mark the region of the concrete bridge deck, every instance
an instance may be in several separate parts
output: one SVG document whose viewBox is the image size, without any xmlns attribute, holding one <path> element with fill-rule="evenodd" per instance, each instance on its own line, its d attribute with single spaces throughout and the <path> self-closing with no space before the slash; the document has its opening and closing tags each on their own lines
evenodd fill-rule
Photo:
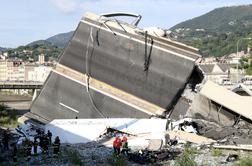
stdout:
<svg viewBox="0 0 252 166">
<path fill-rule="evenodd" d="M 15 81 L 0 81 L 0 89 L 41 89 L 43 85 L 43 82 L 39 82 L 27 81 L 19 81 L 21 82 Z"/>
</svg>

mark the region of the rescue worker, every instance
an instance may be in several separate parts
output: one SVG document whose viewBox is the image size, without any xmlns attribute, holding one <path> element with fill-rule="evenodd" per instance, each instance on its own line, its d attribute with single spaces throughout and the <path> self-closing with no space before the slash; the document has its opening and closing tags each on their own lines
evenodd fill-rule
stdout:
<svg viewBox="0 0 252 166">
<path fill-rule="evenodd" d="M 37 139 L 34 139 L 33 146 L 33 151 L 35 156 L 37 156 L 37 149 L 38 143 Z"/>
<path fill-rule="evenodd" d="M 17 147 L 15 142 L 13 145 L 13 162 L 17 162 Z"/>
<path fill-rule="evenodd" d="M 7 131 L 4 131 L 3 137 L 3 141 L 2 139 L 4 147 L 4 151 L 7 150 L 9 150 L 9 135 Z"/>
<path fill-rule="evenodd" d="M 47 135 L 47 136 L 49 139 L 49 145 L 53 144 L 52 143 L 52 139 L 51 141 L 52 137 L 52 134 L 50 130 L 48 130 Z"/>
<path fill-rule="evenodd" d="M 42 133 L 40 132 L 38 136 L 39 140 L 39 145 L 43 150 L 44 144 L 44 138 Z"/>
<path fill-rule="evenodd" d="M 114 141 L 113 142 L 114 155 L 115 154 L 117 153 L 117 148 L 116 150 L 117 145 L 117 141 L 118 137 L 115 137 Z"/>
<path fill-rule="evenodd" d="M 31 156 L 32 144 L 33 144 L 31 140 L 30 142 L 30 140 L 26 138 L 25 143 L 25 149 L 26 155 L 26 159 L 28 162 L 31 158 Z"/>
<path fill-rule="evenodd" d="M 58 155 L 60 147 L 60 140 L 58 136 L 55 138 L 55 140 L 53 145 L 54 147 L 54 155 Z"/>
<path fill-rule="evenodd" d="M 46 134 L 44 137 L 44 149 L 43 147 L 44 153 L 48 154 L 46 153 L 48 153 L 49 139 Z"/>
<path fill-rule="evenodd" d="M 122 140 L 122 148 L 121 153 L 125 155 L 128 155 L 128 150 L 129 152 L 128 145 L 127 138 L 125 135 Z"/>
<path fill-rule="evenodd" d="M 114 151 L 115 154 L 118 155 L 120 154 L 120 150 L 122 143 L 120 137 L 116 137 L 113 143 Z"/>
</svg>

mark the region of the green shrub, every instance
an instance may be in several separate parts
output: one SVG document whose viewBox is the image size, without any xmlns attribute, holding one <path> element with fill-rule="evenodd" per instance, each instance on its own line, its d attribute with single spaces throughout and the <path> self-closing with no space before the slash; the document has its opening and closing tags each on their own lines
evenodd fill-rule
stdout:
<svg viewBox="0 0 252 166">
<path fill-rule="evenodd" d="M 99 156 L 93 153 L 91 154 L 91 158 L 93 161 L 99 159 Z"/>
<path fill-rule="evenodd" d="M 74 165 L 82 165 L 82 162 L 81 157 L 78 151 L 73 149 L 69 149 L 67 155 L 68 153 L 68 157 L 71 164 L 72 163 Z"/>
<path fill-rule="evenodd" d="M 252 158 L 250 157 L 245 157 L 247 158 L 243 158 L 239 161 L 240 162 L 234 165 L 236 166 L 252 166 Z"/>
<path fill-rule="evenodd" d="M 222 155 L 222 153 L 220 149 L 213 149 L 212 153 L 212 157 L 213 156 L 217 157 Z"/>
<path fill-rule="evenodd" d="M 109 165 L 114 166 L 126 166 L 127 164 L 127 159 L 123 156 L 121 155 L 117 156 L 113 154 L 107 158 L 107 161 Z"/>
<path fill-rule="evenodd" d="M 183 153 L 177 160 L 176 165 L 183 166 L 197 166 L 197 164 L 195 160 L 194 161 L 195 157 L 195 154 L 197 154 L 197 152 L 195 148 L 190 148 L 186 147 Z"/>
<path fill-rule="evenodd" d="M 3 105 L 0 105 L 0 126 L 2 126 L 8 128 L 13 128 L 17 127 L 18 123 L 19 124 L 17 120 L 18 118 L 18 112 L 16 110 L 12 109 L 7 109 L 7 107 Z"/>
</svg>

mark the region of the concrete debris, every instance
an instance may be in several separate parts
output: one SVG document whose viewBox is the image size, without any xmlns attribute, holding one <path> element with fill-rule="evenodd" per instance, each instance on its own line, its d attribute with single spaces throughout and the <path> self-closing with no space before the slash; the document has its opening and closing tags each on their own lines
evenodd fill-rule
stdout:
<svg viewBox="0 0 252 166">
<path fill-rule="evenodd" d="M 224 87 L 222 87 L 210 81 L 207 81 L 205 85 L 203 87 L 200 92 L 200 94 L 217 103 L 224 107 L 225 107 L 234 112 L 234 113 L 244 117 L 250 120 L 252 120 L 252 112 L 247 109 L 252 107 L 252 102 L 251 97 L 243 96 L 241 96 L 229 90 Z"/>
<path fill-rule="evenodd" d="M 250 151 L 252 151 L 252 145 L 213 145 L 213 148 L 224 149 L 241 150 Z"/>
<path fill-rule="evenodd" d="M 186 132 L 182 131 L 168 131 L 167 134 L 169 134 L 170 138 L 173 139 L 177 138 L 178 140 L 182 140 L 184 141 L 193 143 L 198 144 L 202 144 L 206 145 L 215 143 L 218 142 L 212 139 L 210 139 L 206 137 L 200 136 L 196 134 Z"/>
<path fill-rule="evenodd" d="M 231 154 L 227 157 L 226 161 L 229 162 L 233 162 L 238 160 L 239 158 L 240 157 L 236 154 Z"/>
<path fill-rule="evenodd" d="M 172 122 L 171 121 L 168 125 L 168 129 L 174 131 L 180 131 L 178 130 L 184 131 L 189 133 L 193 133 L 197 134 L 198 133 L 197 129 L 198 131 L 198 127 L 197 123 L 191 121 L 193 120 L 189 118 L 185 118 L 187 119 L 182 119 L 178 121 Z"/>
<path fill-rule="evenodd" d="M 161 149 L 163 144 L 163 140 L 161 139 L 151 139 L 149 140 L 149 144 L 147 148 L 147 149 L 151 151 L 157 151 Z"/>
<path fill-rule="evenodd" d="M 139 152 L 130 153 L 128 157 L 130 161 L 134 161 L 135 163 L 144 164 L 151 164 L 166 160 L 172 160 L 176 158 L 180 153 L 181 155 L 181 151 L 167 150 L 167 149 L 165 150 L 155 151 L 143 150 L 137 151 Z"/>
<path fill-rule="evenodd" d="M 109 119 L 73 119 L 55 120 L 49 123 L 45 127 L 45 129 L 54 132 L 53 140 L 55 136 L 60 136 L 62 143 L 84 143 L 100 139 L 100 136 L 107 132 L 108 129 L 114 129 L 119 131 L 124 134 L 131 135 L 142 136 L 137 138 L 149 139 L 153 139 L 160 138 L 164 140 L 164 134 L 166 130 L 166 126 L 167 120 L 165 119 L 137 119 L 123 118 L 119 119 L 115 118 Z"/>
</svg>

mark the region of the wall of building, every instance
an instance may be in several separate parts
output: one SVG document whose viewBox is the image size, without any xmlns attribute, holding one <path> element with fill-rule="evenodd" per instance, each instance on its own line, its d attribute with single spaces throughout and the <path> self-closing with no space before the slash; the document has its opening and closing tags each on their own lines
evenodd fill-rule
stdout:
<svg viewBox="0 0 252 166">
<path fill-rule="evenodd" d="M 52 70 L 52 66 L 47 66 L 32 64 L 23 64 L 25 63 L 21 61 L 11 60 L 3 60 L 1 61 L 0 62 L 0 81 L 33 81 L 44 82 L 48 76 L 51 70 Z"/>
<path fill-rule="evenodd" d="M 52 69 L 52 67 L 46 66 L 37 66 L 36 68 L 35 66 L 33 70 L 28 72 L 28 81 L 33 81 L 44 82 L 46 80 Z"/>
</svg>

